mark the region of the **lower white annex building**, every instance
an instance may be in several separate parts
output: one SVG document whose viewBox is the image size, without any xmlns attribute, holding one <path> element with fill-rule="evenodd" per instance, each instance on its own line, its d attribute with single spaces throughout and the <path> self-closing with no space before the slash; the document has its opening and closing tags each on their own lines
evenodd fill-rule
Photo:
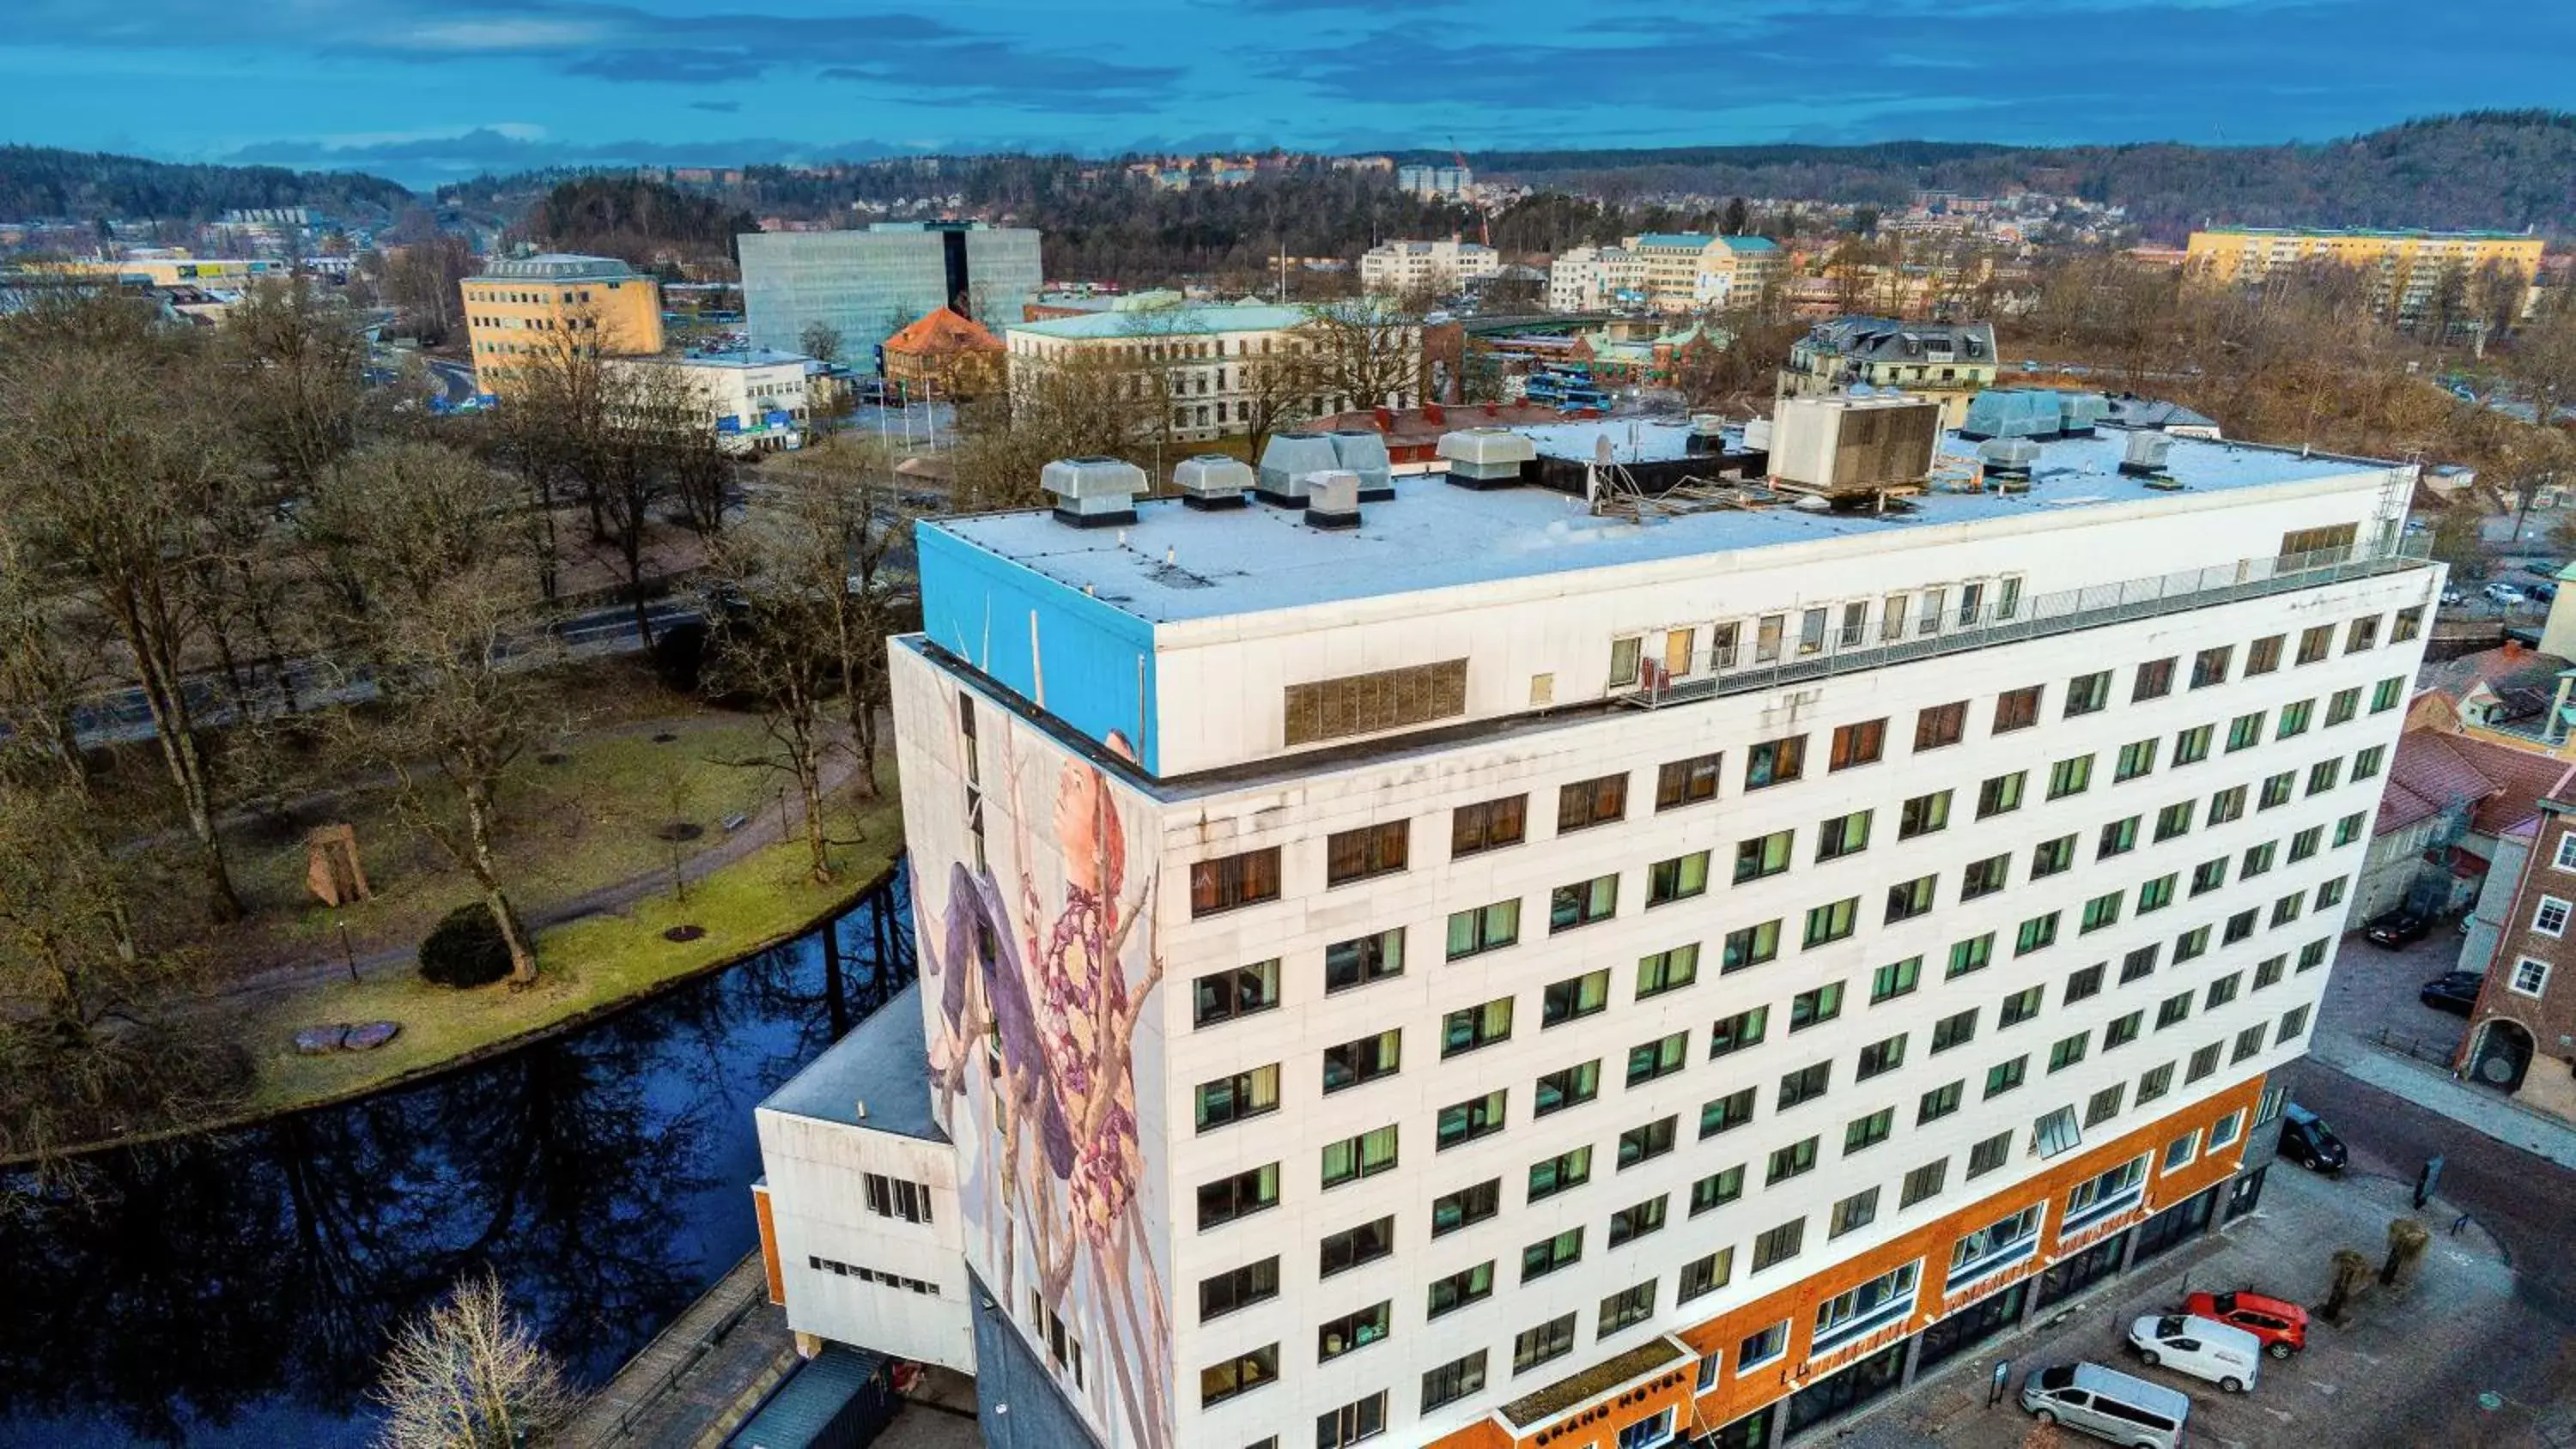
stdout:
<svg viewBox="0 0 2576 1449">
<path fill-rule="evenodd" d="M 2283 1097 L 2272 1076 L 2304 1050 L 2442 571 L 2399 550 L 2412 468 L 2187 438 L 2142 465 L 2109 435 L 2053 440 L 2008 476 L 1945 440 L 1888 496 L 1749 488 L 1620 511 L 1474 467 L 1360 504 L 1328 473 L 1301 498 L 1133 500 L 1134 470 L 1083 461 L 1049 468 L 1062 508 L 921 524 L 922 633 L 894 647 L 895 706 L 922 982 L 761 1108 L 763 1248 L 797 1330 L 977 1372 L 988 1444 L 1208 1449 L 1764 1446 L 1791 1438 L 2254 1204 Z"/>
</svg>

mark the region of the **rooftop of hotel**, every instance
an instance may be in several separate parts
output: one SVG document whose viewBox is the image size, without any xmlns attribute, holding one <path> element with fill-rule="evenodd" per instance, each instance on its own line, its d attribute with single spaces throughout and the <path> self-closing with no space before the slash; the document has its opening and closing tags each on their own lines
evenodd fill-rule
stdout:
<svg viewBox="0 0 2576 1449">
<path fill-rule="evenodd" d="M 2078 509 L 2309 482 L 2392 466 L 2272 447 L 2177 437 L 2165 469 L 2182 491 L 2159 491 L 2119 471 L 2126 433 L 2045 442 L 2027 494 L 1930 491 L 1882 514 L 1779 507 L 1698 512 L 1647 525 L 1591 515 L 1583 499 L 1535 485 L 1475 492 L 1435 478 L 1396 478 L 1394 501 L 1363 503 L 1357 529 L 1320 531 L 1304 524 L 1302 511 L 1255 503 L 1242 510 L 1201 511 L 1174 500 L 1139 500 L 1137 524 L 1124 528 L 1076 529 L 1037 509 L 923 523 L 1150 623 L 1172 623 L 1769 547 L 2048 515 Z M 1974 458 L 1974 444 L 1947 435 L 1942 453 L 1957 463 Z M 1620 445 L 1628 420 L 1568 426 L 1608 430 Z M 1537 429 L 1548 452 L 1575 440 L 1548 437 L 1563 427 Z"/>
<path fill-rule="evenodd" d="M 766 1110 L 934 1141 L 946 1141 L 932 1115 L 924 1021 L 917 982 L 895 994 L 759 1105 Z"/>
<path fill-rule="evenodd" d="M 524 257 L 491 260 L 480 272 L 465 280 L 527 280 L 554 281 L 600 279 L 621 279 L 640 275 L 626 262 L 618 258 L 575 254 L 543 253 Z"/>
</svg>

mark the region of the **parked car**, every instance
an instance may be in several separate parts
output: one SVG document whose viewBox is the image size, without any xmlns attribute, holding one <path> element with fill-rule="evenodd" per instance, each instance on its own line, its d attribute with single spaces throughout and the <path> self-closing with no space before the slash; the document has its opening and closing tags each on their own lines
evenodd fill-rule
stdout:
<svg viewBox="0 0 2576 1449">
<path fill-rule="evenodd" d="M 2445 587 L 2440 596 L 2440 604 L 2447 606 L 2456 606 L 2462 604 L 2466 597 L 2463 591 L 2455 587 Z"/>
<path fill-rule="evenodd" d="M 2529 586 L 2527 593 L 2534 599 L 2543 603 L 2554 602 L 2556 590 L 2553 583 L 2541 582 Z"/>
<path fill-rule="evenodd" d="M 2305 1308 L 2277 1298 L 2241 1290 L 2226 1293 L 2196 1292 L 2188 1296 L 2185 1307 L 2187 1314 L 2216 1321 L 2251 1333 L 2274 1359 L 2286 1359 L 2306 1346 L 2308 1318 Z"/>
<path fill-rule="evenodd" d="M 2134 1449 L 2174 1449 L 2181 1444 L 2190 1408 L 2187 1395 L 2092 1362 L 2078 1362 L 2036 1370 L 2026 1378 L 2019 1402 L 2043 1425 L 2057 1424 Z"/>
<path fill-rule="evenodd" d="M 2482 593 L 2487 600 L 2506 608 L 2519 607 L 2527 601 L 2519 589 L 2503 583 L 2490 583 L 2483 588 Z"/>
<path fill-rule="evenodd" d="M 2426 918 L 2410 911 L 2398 910 L 2383 915 L 2371 921 L 2366 928 L 2366 937 L 2373 943 L 2389 949 L 2396 949 L 2426 937 L 2429 933 L 2430 923 Z"/>
<path fill-rule="evenodd" d="M 2348 1163 L 2348 1151 L 2344 1143 L 2315 1113 L 2293 1102 L 2285 1106 L 2279 1141 L 2280 1156 L 2303 1167 L 2325 1174 L 2340 1172 Z"/>
<path fill-rule="evenodd" d="M 2252 1333 L 2210 1319 L 2188 1314 L 2143 1315 L 2134 1322 L 2127 1341 L 2148 1367 L 2163 1366 L 2216 1383 L 2224 1392 L 2239 1393 L 2251 1389 L 2258 1380 L 2263 1348 Z"/>
<path fill-rule="evenodd" d="M 2484 976 L 2481 972 L 2455 970 L 2444 974 L 2426 983 L 2419 993 L 2419 1000 L 2426 1006 L 2464 1016 L 2471 1014 L 2483 986 Z"/>
</svg>

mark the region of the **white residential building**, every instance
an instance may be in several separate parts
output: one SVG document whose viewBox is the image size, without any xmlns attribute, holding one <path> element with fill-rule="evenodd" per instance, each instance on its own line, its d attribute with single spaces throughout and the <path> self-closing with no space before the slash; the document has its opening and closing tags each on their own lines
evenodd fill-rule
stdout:
<svg viewBox="0 0 2576 1449">
<path fill-rule="evenodd" d="M 924 627 L 891 662 L 926 1028 L 928 1076 L 900 1125 L 873 1130 L 824 1079 L 789 1090 L 847 1143 L 783 1154 L 766 1111 L 768 1251 L 792 1324 L 809 1334 L 921 1312 L 905 1343 L 972 1336 L 990 1445 L 1335 1449 L 1367 1439 L 1441 1449 L 1776 1444 L 2253 1205 L 2268 1164 L 2280 1069 L 2304 1051 L 2442 570 L 2397 552 L 2412 468 L 2179 438 L 2157 477 L 2128 476 L 2115 436 L 2048 441 L 2027 493 L 1928 491 L 1890 509 L 1689 511 L 1640 528 L 1551 490 L 1406 479 L 1361 517 L 1086 496 L 1080 508 L 925 521 L 918 532 Z M 851 1280 L 815 1262 L 859 1264 L 943 1290 Z"/>
<path fill-rule="evenodd" d="M 1363 253 L 1359 260 L 1360 277 L 1365 290 L 1396 293 L 1423 291 L 1446 294 L 1469 282 L 1490 279 L 1501 274 L 1501 254 L 1492 247 L 1452 237 L 1444 240 L 1383 242 Z"/>
<path fill-rule="evenodd" d="M 1333 389 L 1327 368 L 1270 371 L 1270 359 L 1315 358 L 1327 346 L 1313 309 L 1248 301 L 1231 304 L 1185 304 L 1092 312 L 1012 326 L 1004 334 L 1011 388 L 1018 392 L 1047 367 L 1085 362 L 1135 373 L 1135 385 L 1170 399 L 1173 435 L 1191 441 L 1249 432 L 1260 397 L 1279 390 L 1292 375 L 1315 391 L 1301 399 L 1303 415 L 1321 417 L 1356 408 L 1413 406 L 1419 389 L 1409 386 L 1374 398 L 1353 398 Z M 1421 350 L 1420 327 L 1392 322 L 1370 330 L 1369 341 L 1397 348 L 1407 361 L 1386 371 L 1418 381 Z"/>
<path fill-rule="evenodd" d="M 640 379 L 658 374 L 674 378 L 697 395 L 720 446 L 741 454 L 800 448 L 810 417 L 808 359 L 802 355 L 755 350 L 744 352 L 683 353 L 602 360 L 607 376 Z"/>
<path fill-rule="evenodd" d="M 1458 200 L 1465 198 L 1475 187 L 1473 168 L 1458 165 L 1405 164 L 1395 168 L 1396 183 L 1399 190 L 1423 199 Z"/>
<path fill-rule="evenodd" d="M 1642 306 L 1648 299 L 1645 262 L 1637 254 L 1615 246 L 1582 246 L 1558 255 L 1551 264 L 1548 277 L 1548 306 L 1551 311 L 1565 312 L 1621 309 Z"/>
</svg>

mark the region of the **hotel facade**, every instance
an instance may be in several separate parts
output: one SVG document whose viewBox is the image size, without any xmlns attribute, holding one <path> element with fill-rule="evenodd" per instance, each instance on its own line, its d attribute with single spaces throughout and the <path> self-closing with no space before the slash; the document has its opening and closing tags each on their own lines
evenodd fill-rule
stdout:
<svg viewBox="0 0 2576 1449">
<path fill-rule="evenodd" d="M 2305 1049 L 2442 573 L 2399 549 L 2411 468 L 2183 438 L 2142 478 L 2110 437 L 2049 442 L 2028 492 L 1930 490 L 1879 509 L 1756 508 L 1617 522 L 1565 493 L 1412 479 L 1346 515 L 1162 500 L 926 522 L 919 533 L 925 632 L 894 647 L 894 696 L 922 984 L 759 1112 L 767 1178 L 757 1194 L 773 1289 L 799 1333 L 977 1371 L 987 1443 L 1257 1449 L 1764 1446 L 1794 1438 L 2254 1204 L 2283 1096 L 2274 1075 Z"/>
</svg>

